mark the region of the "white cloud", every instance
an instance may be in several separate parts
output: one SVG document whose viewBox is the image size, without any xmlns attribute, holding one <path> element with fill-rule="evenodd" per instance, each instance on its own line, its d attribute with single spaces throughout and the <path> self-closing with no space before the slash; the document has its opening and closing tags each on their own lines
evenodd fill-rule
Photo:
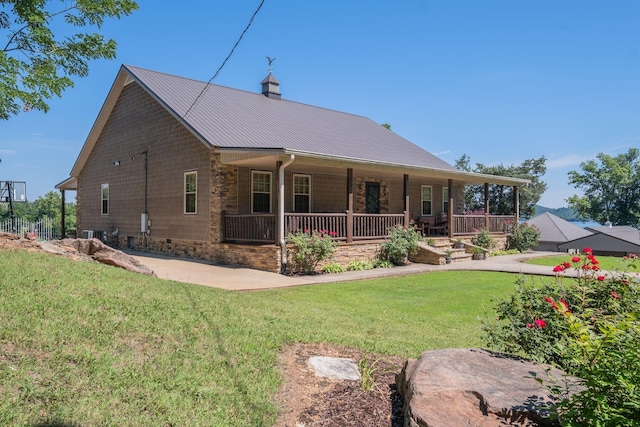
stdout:
<svg viewBox="0 0 640 427">
<path fill-rule="evenodd" d="M 11 156 L 16 154 L 16 152 L 15 150 L 5 149 L 0 149 L 0 155 L 2 155 Z"/>
<path fill-rule="evenodd" d="M 563 157 L 553 158 L 547 159 L 546 164 L 547 168 L 551 169 L 560 168 L 564 168 L 572 166 L 576 166 L 585 161 L 596 158 L 594 155 L 580 155 L 571 153 Z"/>
</svg>

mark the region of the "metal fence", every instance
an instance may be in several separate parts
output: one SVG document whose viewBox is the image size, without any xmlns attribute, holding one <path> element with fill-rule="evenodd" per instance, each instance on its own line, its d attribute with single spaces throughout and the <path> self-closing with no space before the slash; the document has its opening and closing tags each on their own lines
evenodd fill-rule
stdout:
<svg viewBox="0 0 640 427">
<path fill-rule="evenodd" d="M 28 235 L 36 238 L 39 240 L 51 240 L 60 238 L 60 228 L 59 224 L 54 224 L 54 219 L 45 217 L 36 221 L 29 221 L 22 218 L 9 219 L 0 221 L 0 232 L 4 232 L 18 235 L 24 237 Z"/>
</svg>

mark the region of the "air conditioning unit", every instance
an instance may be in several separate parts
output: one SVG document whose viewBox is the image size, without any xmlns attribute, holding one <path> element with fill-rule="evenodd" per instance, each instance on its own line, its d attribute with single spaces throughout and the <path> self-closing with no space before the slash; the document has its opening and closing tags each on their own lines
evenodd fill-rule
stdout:
<svg viewBox="0 0 640 427">
<path fill-rule="evenodd" d="M 94 231 L 92 230 L 82 230 L 82 238 L 85 239 L 92 239 L 94 236 Z"/>
</svg>

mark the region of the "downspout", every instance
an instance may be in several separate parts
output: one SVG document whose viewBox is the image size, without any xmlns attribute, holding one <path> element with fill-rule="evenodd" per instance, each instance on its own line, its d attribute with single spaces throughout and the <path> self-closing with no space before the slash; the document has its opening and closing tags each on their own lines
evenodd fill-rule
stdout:
<svg viewBox="0 0 640 427">
<path fill-rule="evenodd" d="M 287 265 L 287 255 L 285 235 L 284 206 L 285 187 L 284 184 L 284 172 L 286 167 L 293 163 L 295 159 L 295 155 L 290 155 L 290 159 L 282 164 L 279 169 L 279 186 L 278 209 L 278 226 L 279 240 L 281 248 L 281 274 L 285 274 Z"/>
</svg>

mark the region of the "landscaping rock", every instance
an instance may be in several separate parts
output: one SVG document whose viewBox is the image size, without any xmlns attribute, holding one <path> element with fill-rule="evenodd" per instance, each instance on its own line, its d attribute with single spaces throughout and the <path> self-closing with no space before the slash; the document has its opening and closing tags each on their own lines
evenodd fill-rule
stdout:
<svg viewBox="0 0 640 427">
<path fill-rule="evenodd" d="M 340 380 L 347 380 L 358 381 L 361 377 L 356 363 L 353 359 L 345 358 L 328 357 L 318 356 L 309 357 L 309 365 L 314 369 L 316 377 L 317 376 Z"/>
<path fill-rule="evenodd" d="M 111 248 L 98 239 L 63 239 L 54 243 L 61 248 L 69 248 L 67 252 L 72 253 L 74 250 L 81 254 L 87 255 L 96 261 L 104 264 L 114 266 L 138 273 L 147 275 L 156 276 L 153 271 L 132 257 L 118 250 Z"/>
<path fill-rule="evenodd" d="M 482 427 L 511 425 L 516 426 L 555 426 L 560 424 L 549 418 L 554 399 L 546 388 L 534 379 L 534 375 L 550 384 L 552 379 L 561 380 L 565 377 L 562 371 L 523 360 L 513 356 L 481 349 L 444 349 L 424 352 L 419 359 L 409 359 L 396 377 L 397 389 L 404 399 L 404 422 L 406 427 L 433 427 L 466 426 Z M 578 379 L 572 379 L 574 385 Z"/>
</svg>

